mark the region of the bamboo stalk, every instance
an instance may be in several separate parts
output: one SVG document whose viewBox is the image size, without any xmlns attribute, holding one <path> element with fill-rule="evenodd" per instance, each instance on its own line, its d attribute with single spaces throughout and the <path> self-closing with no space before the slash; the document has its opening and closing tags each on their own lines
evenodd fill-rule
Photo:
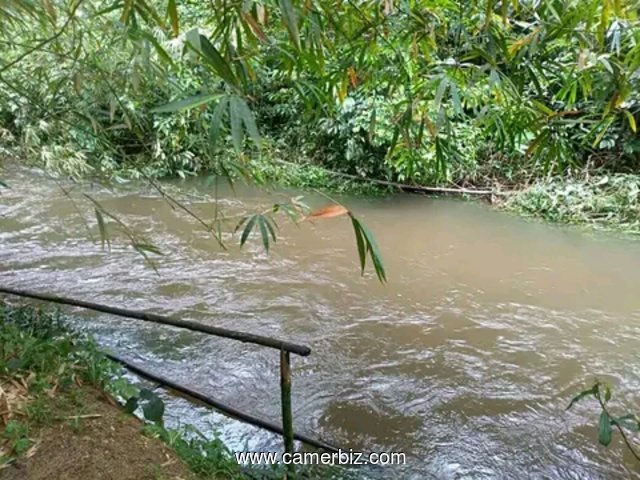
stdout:
<svg viewBox="0 0 640 480">
<path fill-rule="evenodd" d="M 178 319 L 157 314 L 108 306 L 91 302 L 24 290 L 0 287 L 0 293 L 13 295 L 60 304 L 75 306 L 118 316 L 136 319 L 149 322 L 172 326 L 216 336 L 264 346 L 297 354 L 301 356 L 308 356 L 311 351 L 310 347 L 279 340 L 264 336 L 207 325 L 192 321 Z"/>
<path fill-rule="evenodd" d="M 284 446 L 285 453 L 293 454 L 294 450 L 293 416 L 292 412 L 291 395 L 290 353 L 281 349 L 280 356 L 280 372 L 282 419 Z M 295 474 L 294 465 L 290 462 L 287 466 L 287 476 L 292 479 Z"/>
</svg>

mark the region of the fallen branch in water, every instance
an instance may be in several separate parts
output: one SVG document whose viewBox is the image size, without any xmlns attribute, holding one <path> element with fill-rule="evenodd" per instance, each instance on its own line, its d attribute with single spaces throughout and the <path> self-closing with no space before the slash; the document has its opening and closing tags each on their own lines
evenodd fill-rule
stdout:
<svg viewBox="0 0 640 480">
<path fill-rule="evenodd" d="M 326 169 L 321 167 L 317 167 L 332 175 L 365 182 L 381 185 L 395 187 L 403 190 L 420 191 L 432 193 L 441 193 L 485 196 L 504 195 L 510 192 L 500 192 L 493 190 L 470 189 L 459 187 L 433 187 L 417 185 L 406 184 L 398 182 L 375 179 L 366 178 L 351 174 L 344 173 Z M 280 163 L 292 166 L 300 166 L 300 164 L 283 160 L 276 160 Z"/>
</svg>

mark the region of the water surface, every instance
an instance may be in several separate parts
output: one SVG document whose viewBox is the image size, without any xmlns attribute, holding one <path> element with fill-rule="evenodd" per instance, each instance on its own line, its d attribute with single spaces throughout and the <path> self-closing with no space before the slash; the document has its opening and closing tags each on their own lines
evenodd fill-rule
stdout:
<svg viewBox="0 0 640 480">
<path fill-rule="evenodd" d="M 80 215 L 55 183 L 32 172 L 20 171 L 2 178 L 13 187 L 0 194 L 0 284 L 70 296 L 135 309 L 143 309 L 309 344 L 314 352 L 307 358 L 293 357 L 293 399 L 296 430 L 348 448 L 370 451 L 404 451 L 408 465 L 370 473 L 385 478 L 640 478 L 640 470 L 617 438 L 607 450 L 596 444 L 597 405 L 591 400 L 565 413 L 568 400 L 597 376 L 612 383 L 619 413 L 635 408 L 640 390 L 640 371 L 637 354 L 640 343 L 640 242 L 526 221 L 491 209 L 483 204 L 399 194 L 383 198 L 341 198 L 377 234 L 390 282 L 382 287 L 371 272 L 360 278 L 353 232 L 346 217 L 297 226 L 281 221 L 278 241 L 267 257 L 257 239 L 224 252 L 191 218 L 171 207 L 148 187 L 127 187 L 111 193 L 89 186 L 82 187 L 135 229 L 145 234 L 168 254 L 157 261 L 158 275 L 120 241 L 109 254 L 90 241 Z M 89 315 L 90 327 L 102 343 L 136 361 L 255 415 L 276 421 L 279 417 L 278 353 L 272 350 L 112 317 Z M 232 448 L 273 449 L 280 447 L 280 438 L 229 419 L 182 399 L 174 399 L 169 410 L 174 420 L 218 430 Z M 221 185 L 220 204 L 228 214 L 257 210 L 291 196 L 292 192 L 266 192 L 238 185 L 235 194 Z M 170 185 L 191 208 L 209 219 L 214 215 L 214 191 L 200 179 Z M 309 195 L 307 201 L 316 207 L 327 203 L 320 195 Z M 95 223 L 86 209 L 86 220 Z"/>
</svg>

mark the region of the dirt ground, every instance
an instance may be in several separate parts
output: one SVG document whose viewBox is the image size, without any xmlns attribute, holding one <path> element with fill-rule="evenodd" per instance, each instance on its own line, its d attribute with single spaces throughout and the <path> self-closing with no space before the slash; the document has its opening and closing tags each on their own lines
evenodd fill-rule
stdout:
<svg viewBox="0 0 640 480">
<path fill-rule="evenodd" d="M 162 441 L 144 436 L 141 432 L 142 423 L 133 416 L 126 414 L 102 393 L 83 386 L 83 414 L 78 416 L 72 415 L 78 412 L 66 412 L 67 416 L 57 413 L 55 419 L 42 428 L 29 432 L 29 436 L 34 443 L 28 454 L 11 463 L 0 471 L 0 480 L 165 480 L 172 479 L 191 480 L 195 478 L 188 468 Z"/>
</svg>

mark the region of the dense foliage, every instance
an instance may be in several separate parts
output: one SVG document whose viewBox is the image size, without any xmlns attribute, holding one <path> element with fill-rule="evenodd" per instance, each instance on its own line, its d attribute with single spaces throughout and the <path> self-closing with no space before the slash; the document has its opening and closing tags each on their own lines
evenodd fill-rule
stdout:
<svg viewBox="0 0 640 480">
<path fill-rule="evenodd" d="M 3 59 L 0 69 L 0 113 L 3 149 L 19 150 L 49 167 L 69 173 L 106 172 L 121 175 L 184 175 L 204 169 L 231 172 L 247 167 L 251 174 L 280 159 L 312 163 L 365 177 L 390 178 L 426 184 L 523 184 L 535 178 L 602 167 L 612 171 L 633 172 L 637 167 L 640 142 L 636 136 L 640 56 L 637 0 L 503 1 L 317 1 L 211 2 L 126 0 L 120 3 L 52 0 L 40 3 L 19 0 L 1 8 Z"/>
</svg>

